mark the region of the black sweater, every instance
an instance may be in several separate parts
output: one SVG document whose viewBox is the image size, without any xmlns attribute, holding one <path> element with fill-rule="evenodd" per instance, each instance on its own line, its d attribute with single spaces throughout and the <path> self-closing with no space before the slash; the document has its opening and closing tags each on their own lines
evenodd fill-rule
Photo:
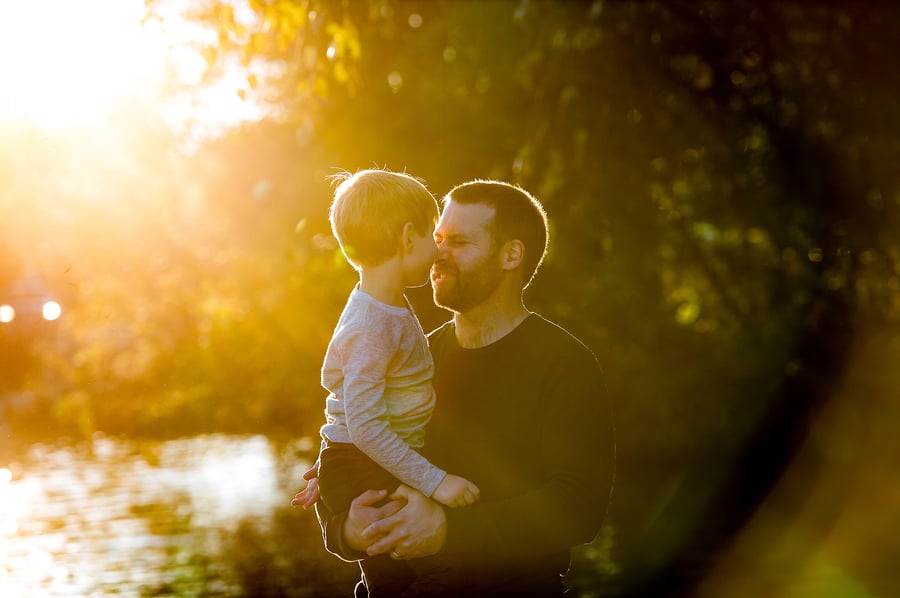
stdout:
<svg viewBox="0 0 900 598">
<path fill-rule="evenodd" d="M 567 331 L 537 315 L 531 315 L 509 334 L 484 348 L 465 349 L 458 346 L 452 321 L 430 334 L 429 342 L 434 359 L 437 406 L 426 433 L 424 455 L 445 470 L 473 481 L 481 490 L 481 499 L 472 506 L 447 510 L 447 540 L 444 550 L 451 564 L 452 577 L 466 595 L 552 595 L 560 587 L 559 576 L 567 571 L 571 546 L 592 541 L 606 512 L 614 473 L 614 444 L 612 415 L 598 363 L 592 353 Z M 341 541 L 332 533 L 325 533 L 329 549 L 345 557 L 354 556 L 341 550 Z M 339 530 L 344 514 L 326 515 L 326 529 Z"/>
</svg>

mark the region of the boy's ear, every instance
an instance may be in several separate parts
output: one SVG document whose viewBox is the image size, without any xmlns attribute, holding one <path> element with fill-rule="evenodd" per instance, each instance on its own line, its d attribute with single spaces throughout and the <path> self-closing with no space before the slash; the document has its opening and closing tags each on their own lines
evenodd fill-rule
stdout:
<svg viewBox="0 0 900 598">
<path fill-rule="evenodd" d="M 415 228 L 412 222 L 408 222 L 404 224 L 401 235 L 401 249 L 404 254 L 412 252 L 415 244 Z"/>
<path fill-rule="evenodd" d="M 501 267 L 506 270 L 512 270 L 518 267 L 523 261 L 525 253 L 525 247 L 523 242 L 519 240 L 512 240 L 505 243 L 501 249 L 500 253 L 501 261 Z"/>
</svg>

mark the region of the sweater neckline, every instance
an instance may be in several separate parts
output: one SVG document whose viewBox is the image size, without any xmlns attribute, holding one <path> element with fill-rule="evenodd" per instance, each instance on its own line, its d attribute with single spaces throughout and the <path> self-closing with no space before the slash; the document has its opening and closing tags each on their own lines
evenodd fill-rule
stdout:
<svg viewBox="0 0 900 598">
<path fill-rule="evenodd" d="M 520 323 L 503 336 L 483 346 L 470 348 L 463 347 L 459 342 L 456 336 L 455 328 L 455 324 L 451 319 L 450 324 L 450 331 L 453 343 L 456 349 L 466 352 L 478 352 L 492 349 L 512 341 L 516 337 L 528 326 L 534 321 L 541 317 L 531 311 Z"/>
</svg>

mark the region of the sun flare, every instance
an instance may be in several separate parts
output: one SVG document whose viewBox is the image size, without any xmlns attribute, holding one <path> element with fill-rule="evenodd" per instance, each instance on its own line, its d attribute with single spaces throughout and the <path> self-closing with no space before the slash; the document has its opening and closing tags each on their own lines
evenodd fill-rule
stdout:
<svg viewBox="0 0 900 598">
<path fill-rule="evenodd" d="M 16 0 L 0 0 L 0 111 L 16 118 L 25 118 L 40 126 L 58 128 L 77 123 L 91 123 L 100 120 L 110 105 L 129 97 L 138 97 L 156 88 L 164 70 L 165 43 L 161 32 L 150 23 L 142 24 L 144 9 L 142 0 L 49 0 L 41 3 Z"/>
<path fill-rule="evenodd" d="M 258 106 L 239 97 L 238 89 L 246 85 L 246 78 L 233 74 L 214 85 L 200 83 L 205 63 L 196 45 L 197 39 L 208 39 L 211 32 L 192 29 L 177 19 L 147 19 L 143 0 L 46 0 L 40 3 L 20 0 L 0 0 L 0 120 L 27 121 L 39 127 L 59 130 L 75 125 L 97 125 L 103 123 L 114 109 L 126 105 L 148 107 L 163 119 L 176 127 L 188 122 L 211 129 L 222 129 L 240 122 L 261 118 Z M 165 97 L 171 83 L 189 92 Z"/>
</svg>

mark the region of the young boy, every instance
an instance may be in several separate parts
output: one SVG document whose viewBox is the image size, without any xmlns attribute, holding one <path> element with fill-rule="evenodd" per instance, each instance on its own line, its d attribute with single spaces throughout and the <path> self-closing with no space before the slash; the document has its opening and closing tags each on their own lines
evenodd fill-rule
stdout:
<svg viewBox="0 0 900 598">
<path fill-rule="evenodd" d="M 384 489 L 391 493 L 401 482 L 447 506 L 458 507 L 474 503 L 479 497 L 479 488 L 466 479 L 443 471 L 416 452 L 424 444 L 425 428 L 436 402 L 431 383 L 433 364 L 426 337 L 404 293 L 404 288 L 426 284 L 437 250 L 432 234 L 440 211 L 436 200 L 420 181 L 408 175 L 381 170 L 368 170 L 340 175 L 330 212 L 331 227 L 347 260 L 359 273 L 359 283 L 350 294 L 328 347 L 322 369 L 322 385 L 330 392 L 326 400 L 326 424 L 321 428 L 322 444 L 318 479 L 320 498 L 332 513 L 347 510 L 352 500 L 367 489 Z M 374 575 L 385 566 L 373 570 L 361 563 L 365 575 Z"/>
</svg>

